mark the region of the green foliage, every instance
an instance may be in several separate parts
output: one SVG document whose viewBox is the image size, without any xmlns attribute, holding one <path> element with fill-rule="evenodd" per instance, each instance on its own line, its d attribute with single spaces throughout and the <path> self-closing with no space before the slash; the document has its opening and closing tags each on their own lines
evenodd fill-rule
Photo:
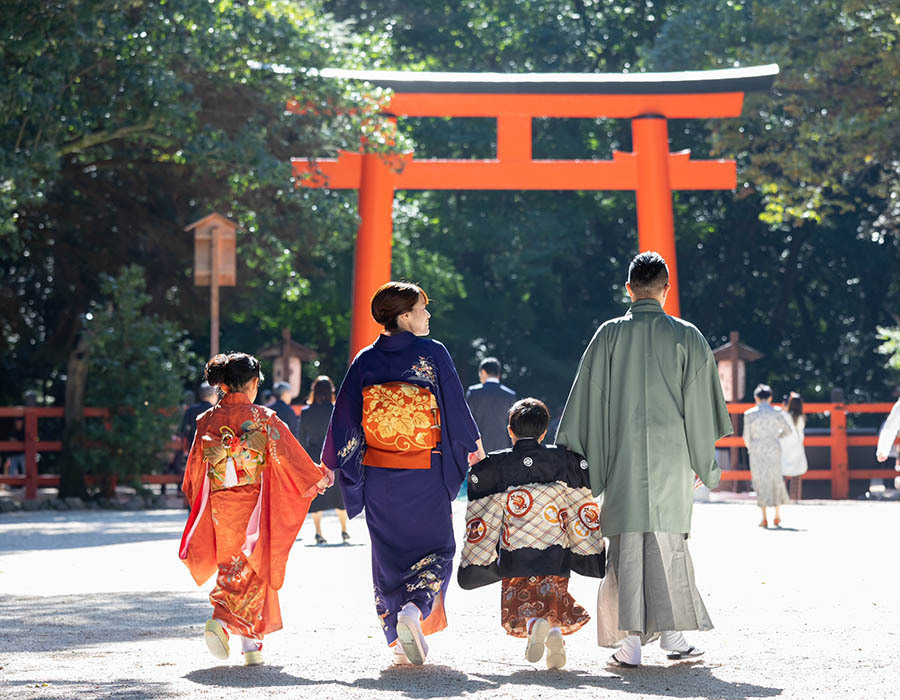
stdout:
<svg viewBox="0 0 900 700">
<path fill-rule="evenodd" d="M 884 341 L 877 349 L 879 353 L 887 356 L 886 365 L 893 370 L 900 370 L 900 327 L 878 327 L 878 339 Z"/>
<path fill-rule="evenodd" d="M 167 464 L 167 458 L 161 447 L 170 442 L 180 419 L 177 408 L 182 401 L 184 380 L 198 373 L 198 358 L 191 352 L 187 335 L 172 323 L 144 313 L 149 302 L 143 270 L 138 265 L 122 268 L 118 277 L 106 277 L 102 283 L 103 301 L 95 304 L 85 317 L 85 331 L 87 335 L 88 369 L 85 397 L 85 405 L 108 408 L 110 419 L 88 419 L 85 423 L 84 443 L 96 445 L 85 450 L 78 456 L 87 473 L 129 477 L 160 470 Z"/>
<path fill-rule="evenodd" d="M 367 135 L 366 149 L 377 151 L 403 147 L 377 111 L 383 94 L 318 78 L 317 66 L 361 67 L 366 59 L 361 42 L 313 2 L 278 0 L 199 2 L 195 0 L 34 2 L 19 0 L 5 5 L 0 17 L 0 51 L 8 79 L 0 87 L 0 317 L 0 369 L 17 380 L 0 387 L 5 402 L 16 401 L 25 385 L 40 382 L 61 398 L 65 360 L 76 339 L 87 302 L 100 297 L 100 279 L 137 260 L 146 269 L 151 310 L 193 330 L 198 348 L 208 347 L 208 293 L 191 282 L 192 240 L 182 227 L 214 210 L 239 222 L 238 287 L 222 291 L 223 342 L 252 352 L 278 338 L 282 326 L 293 326 L 297 338 L 326 350 L 336 344 L 345 358 L 352 241 L 356 226 L 355 206 L 316 209 L 323 195 L 294 187 L 291 156 L 332 154 L 339 148 L 358 148 L 361 132 Z M 286 103 L 296 97 L 299 114 L 286 111 Z"/>
<path fill-rule="evenodd" d="M 730 0 L 699 0 L 684 4 L 663 27 L 660 37 L 648 53 L 648 66 L 661 71 L 778 63 L 782 70 L 771 94 L 750 96 L 744 118 L 710 124 L 713 153 L 739 157 L 742 179 L 765 196 L 761 219 L 770 225 L 791 227 L 821 222 L 833 215 L 855 211 L 862 234 L 880 239 L 900 231 L 900 84 L 900 14 L 893 0 L 816 0 L 800 3 L 790 1 L 737 3 Z M 688 32 L 704 37 L 702 41 L 690 41 Z"/>
<path fill-rule="evenodd" d="M 749 95 L 739 119 L 669 122 L 672 150 L 690 148 L 696 158 L 738 158 L 739 192 L 681 192 L 674 194 L 682 311 L 717 346 L 733 328 L 766 356 L 749 367 L 748 383 L 763 379 L 817 398 L 839 385 L 854 399 L 880 398 L 891 377 L 877 354 L 876 326 L 897 326 L 900 252 L 898 189 L 897 13 L 887 0 L 735 1 L 475 0 L 459 3 L 398 0 L 216 1 L 80 0 L 40 3 L 19 0 L 0 16 L 0 51 L 10 79 L 0 87 L 0 346 L 3 404 L 16 400 L 26 384 L 40 382 L 60 398 L 65 361 L 90 302 L 102 298 L 101 281 L 135 260 L 147 271 L 147 312 L 190 330 L 195 350 L 208 349 L 208 290 L 192 284 L 192 241 L 182 227 L 215 209 L 238 222 L 238 286 L 221 290 L 222 347 L 253 352 L 276 341 L 283 327 L 320 353 L 320 370 L 339 379 L 346 366 L 357 210 L 355 193 L 294 188 L 289 160 L 294 155 L 332 156 L 340 148 L 391 151 L 414 144 L 417 157 L 493 157 L 496 127 L 490 119 L 404 119 L 396 132 L 378 116 L 385 95 L 368 87 L 320 80 L 320 67 L 474 71 L 610 72 L 717 68 L 778 62 L 783 70 L 771 95 Z M 421 282 L 434 300 L 433 334 L 450 347 L 464 381 L 474 381 L 476 361 L 486 354 L 499 354 L 517 391 L 544 397 L 558 414 L 584 346 L 599 323 L 627 308 L 622 284 L 637 243 L 634 198 L 629 192 L 399 192 L 395 206 L 394 275 Z M 609 158 L 615 149 L 631 150 L 629 120 L 546 120 L 534 121 L 534 153 L 537 158 Z M 293 97 L 299 114 L 284 110 Z"/>
</svg>

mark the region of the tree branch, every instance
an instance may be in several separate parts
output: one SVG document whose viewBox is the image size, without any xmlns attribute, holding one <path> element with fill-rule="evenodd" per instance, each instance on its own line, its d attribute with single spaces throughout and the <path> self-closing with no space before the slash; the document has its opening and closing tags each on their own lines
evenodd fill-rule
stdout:
<svg viewBox="0 0 900 700">
<path fill-rule="evenodd" d="M 28 124 L 30 116 L 26 115 L 22 122 L 14 148 L 14 152 L 18 152 L 20 147 L 26 125 Z"/>
<path fill-rule="evenodd" d="M 60 157 L 80 152 L 97 145 L 126 137 L 136 133 L 147 131 L 153 128 L 156 122 L 154 117 L 150 116 L 144 123 L 119 128 L 113 131 L 105 131 L 93 132 L 63 146 L 59 152 Z"/>
</svg>

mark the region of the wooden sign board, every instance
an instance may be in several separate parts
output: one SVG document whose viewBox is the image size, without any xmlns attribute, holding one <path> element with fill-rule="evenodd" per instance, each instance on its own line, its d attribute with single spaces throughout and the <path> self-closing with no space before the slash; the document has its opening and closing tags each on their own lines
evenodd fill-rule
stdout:
<svg viewBox="0 0 900 700">
<path fill-rule="evenodd" d="M 212 256 L 212 229 L 201 230 L 195 229 L 195 262 L 194 266 L 195 284 L 202 286 L 208 286 L 211 282 Z M 235 229 L 228 230 L 220 232 L 219 241 L 220 249 L 219 254 L 218 282 L 220 286 L 234 286 L 236 282 L 236 240 Z"/>
<path fill-rule="evenodd" d="M 213 232 L 217 233 L 218 245 L 217 257 L 219 262 L 217 272 L 219 286 L 234 286 L 236 282 L 236 224 L 215 212 L 189 225 L 185 230 L 193 230 L 195 238 L 194 255 L 194 270 L 195 284 L 199 286 L 207 286 L 211 284 L 212 257 L 212 246 Z"/>
</svg>

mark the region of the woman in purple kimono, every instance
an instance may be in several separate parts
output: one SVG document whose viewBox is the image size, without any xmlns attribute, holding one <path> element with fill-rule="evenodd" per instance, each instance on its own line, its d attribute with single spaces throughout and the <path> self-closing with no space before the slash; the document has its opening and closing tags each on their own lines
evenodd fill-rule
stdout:
<svg viewBox="0 0 900 700">
<path fill-rule="evenodd" d="M 322 464 L 336 472 L 350 518 L 365 510 L 372 546 L 372 563 L 376 609 L 396 663 L 423 664 L 428 651 L 424 636 L 446 628 L 444 601 L 451 576 L 455 547 L 450 504 L 459 491 L 470 461 L 484 457 L 479 432 L 466 403 L 463 389 L 450 355 L 441 343 L 425 338 L 429 332 L 428 296 L 417 285 L 393 281 L 380 287 L 372 299 L 372 317 L 386 329 L 372 345 L 362 350 L 352 362 L 338 393 L 322 454 Z"/>
</svg>

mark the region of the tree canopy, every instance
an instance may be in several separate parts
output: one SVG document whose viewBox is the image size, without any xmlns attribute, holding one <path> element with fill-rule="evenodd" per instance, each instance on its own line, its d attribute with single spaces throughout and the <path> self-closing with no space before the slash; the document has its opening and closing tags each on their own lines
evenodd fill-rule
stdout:
<svg viewBox="0 0 900 700">
<path fill-rule="evenodd" d="M 749 382 L 762 380 L 821 399 L 836 385 L 855 398 L 884 398 L 896 380 L 879 353 L 879 329 L 899 326 L 900 217 L 897 10 L 888 0 L 814 0 L 805 3 L 692 0 L 624 3 L 607 0 L 474 0 L 464 3 L 357 0 L 220 2 L 123 0 L 34 3 L 18 0 L 0 18 L 0 51 L 7 79 L 0 87 L 0 310 L 4 403 L 16 403 L 26 387 L 60 398 L 67 356 L 82 330 L 82 316 L 101 295 L 101 280 L 132 262 L 145 268 L 151 312 L 187 330 L 199 355 L 208 347 L 207 292 L 193 285 L 191 240 L 182 227 L 215 209 L 239 223 L 238 285 L 222 292 L 223 346 L 252 352 L 275 341 L 281 327 L 320 352 L 321 370 L 341 377 L 347 361 L 353 246 L 357 221 L 355 194 L 294 188 L 289 158 L 357 148 L 364 133 L 368 149 L 415 149 L 418 157 L 491 157 L 496 131 L 490 120 L 405 119 L 395 135 L 378 115 L 378 91 L 320 78 L 321 67 L 518 72 L 627 72 L 717 68 L 778 62 L 782 71 L 771 94 L 749 96 L 740 119 L 669 122 L 672 149 L 738 160 L 738 192 L 678 192 L 674 198 L 683 314 L 717 346 L 735 329 L 766 357 L 750 366 Z M 600 322 L 627 309 L 623 284 L 637 241 L 633 194 L 605 192 L 467 192 L 399 192 L 395 203 L 394 276 L 420 281 L 434 299 L 432 332 L 449 346 L 465 381 L 485 354 L 499 354 L 517 391 L 545 398 L 558 413 L 585 344 Z M 535 120 L 534 157 L 609 158 L 614 149 L 631 150 L 628 120 Z M 298 115 L 284 108 L 292 97 L 303 107 Z"/>
</svg>

